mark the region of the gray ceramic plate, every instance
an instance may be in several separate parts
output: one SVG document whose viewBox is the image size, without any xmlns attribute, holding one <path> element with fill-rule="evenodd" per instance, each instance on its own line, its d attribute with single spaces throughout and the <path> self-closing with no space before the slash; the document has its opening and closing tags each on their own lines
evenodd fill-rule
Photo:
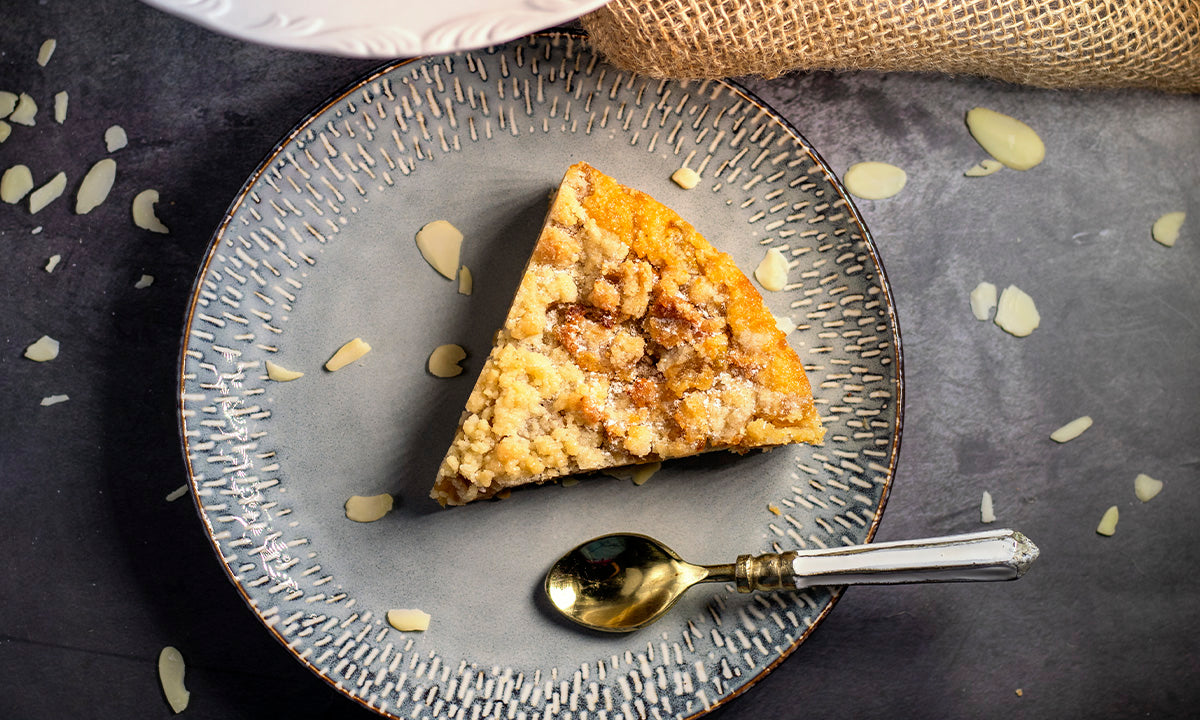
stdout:
<svg viewBox="0 0 1200 720">
<path fill-rule="evenodd" d="M 200 271 L 188 317 L 181 364 L 181 426 L 195 499 L 213 544 L 236 587 L 273 634 L 319 676 L 365 705 L 397 718 L 671 718 L 697 715 L 742 691 L 799 645 L 837 599 L 831 590 L 749 596 L 711 585 L 691 592 L 663 621 L 630 635 L 591 635 L 552 617 L 539 593 L 543 575 L 557 555 L 592 536 L 619 530 L 652 534 L 697 563 L 729 562 L 737 553 L 867 542 L 878 524 L 898 451 L 902 389 L 898 333 L 882 268 L 866 230 L 827 166 L 786 121 L 735 85 L 719 82 L 685 84 L 634 77 L 605 66 L 574 36 L 548 33 L 492 50 L 394 64 L 367 77 L 308 117 L 273 151 L 234 202 Z M 770 247 L 782 248 L 793 264 L 785 291 L 764 294 L 772 311 L 800 326 L 789 338 L 805 360 L 828 432 L 826 444 L 741 456 L 719 453 L 668 464 L 644 486 L 606 477 L 516 492 L 507 500 L 443 511 L 427 497 L 432 478 L 540 227 L 550 191 L 578 159 L 670 204 L 749 271 Z M 475 293 L 466 297 L 425 263 L 413 242 L 416 230 L 433 219 L 448 219 L 466 234 L 462 262 L 475 273 Z M 343 517 L 348 496 L 394 494 L 396 509 L 377 523 L 357 524 Z M 424 369 L 431 349 L 456 342 L 469 351 L 463 376 L 439 380 Z M 434 616 L 428 632 L 407 634 L 391 629 L 384 617 L 390 608 L 421 608 Z M 374 350 L 350 367 L 329 374 L 321 366 L 340 345 L 361 336 Z M 701 184 L 687 192 L 670 182 L 671 173 L 685 164 L 701 173 Z M 266 380 L 266 360 L 306 374 L 287 384 Z"/>
</svg>

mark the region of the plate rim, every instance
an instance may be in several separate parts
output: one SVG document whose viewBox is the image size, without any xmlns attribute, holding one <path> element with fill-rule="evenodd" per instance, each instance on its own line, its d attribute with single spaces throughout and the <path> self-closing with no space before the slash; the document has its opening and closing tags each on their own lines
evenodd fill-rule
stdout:
<svg viewBox="0 0 1200 720">
<path fill-rule="evenodd" d="M 353 79 L 315 105 L 267 151 L 236 193 L 210 237 L 188 296 L 177 360 L 176 416 L 179 439 L 187 475 L 186 482 L 193 506 L 204 529 L 205 538 L 225 576 L 254 616 L 291 657 L 341 695 L 383 717 L 398 718 L 395 714 L 376 708 L 316 668 L 307 658 L 301 657 L 261 611 L 234 575 L 231 567 L 225 561 L 211 524 L 204 511 L 189 450 L 184 411 L 186 365 L 191 327 L 197 310 L 202 285 L 227 229 L 254 186 L 291 142 L 332 106 L 383 76 L 407 65 L 428 61 L 442 55 L 431 54 L 386 61 Z M 895 426 L 887 463 L 887 476 L 863 544 L 871 543 L 879 527 L 894 484 L 903 435 L 906 400 L 903 346 L 899 319 L 891 284 L 878 247 L 857 206 L 832 167 L 789 119 L 735 79 L 723 78 L 709 81 L 722 84 L 770 116 L 819 163 L 827 179 L 849 208 L 851 221 L 858 229 L 875 266 L 885 303 L 895 358 L 895 378 L 891 388 L 894 392 Z M 793 642 L 740 686 L 692 714 L 684 716 L 680 720 L 694 720 L 724 706 L 753 688 L 799 648 L 828 616 L 844 594 L 846 586 L 830 587 L 830 601 Z M 586 33 L 571 29 L 555 29 L 534 32 L 486 49 L 542 38 L 566 38 L 590 47 Z"/>
</svg>

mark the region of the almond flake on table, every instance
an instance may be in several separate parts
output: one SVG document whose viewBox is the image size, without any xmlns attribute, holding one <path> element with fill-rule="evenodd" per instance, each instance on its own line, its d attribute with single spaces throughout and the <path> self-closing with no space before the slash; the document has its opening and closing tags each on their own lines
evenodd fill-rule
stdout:
<svg viewBox="0 0 1200 720">
<path fill-rule="evenodd" d="M 54 95 L 54 114 L 55 120 L 58 124 L 62 124 L 66 121 L 69 99 L 68 91 L 60 91 Z"/>
<path fill-rule="evenodd" d="M 132 214 L 135 225 L 140 228 L 153 232 L 164 234 L 168 234 L 169 230 L 156 216 L 154 206 L 159 202 L 159 192 L 154 189 L 147 189 L 137 194 L 132 201 Z"/>
<path fill-rule="evenodd" d="M 60 348 L 60 343 L 56 340 L 44 334 L 42 337 L 27 347 L 23 356 L 36 362 L 46 362 L 54 359 L 58 356 Z"/>
<path fill-rule="evenodd" d="M 18 94 L 6 91 L 0 91 L 0 119 L 6 118 L 15 110 L 18 100 Z"/>
<path fill-rule="evenodd" d="M 110 153 L 123 148 L 127 146 L 128 140 L 125 130 L 119 125 L 112 125 L 105 132 L 104 137 L 106 149 Z"/>
<path fill-rule="evenodd" d="M 29 194 L 29 209 L 31 214 L 35 214 L 62 195 L 66 187 L 67 177 L 64 172 L 60 172 L 49 181 L 41 187 Z"/>
<path fill-rule="evenodd" d="M 57 394 L 44 397 L 40 400 L 40 405 L 45 407 L 68 401 L 70 397 L 66 394 Z"/>
<path fill-rule="evenodd" d="M 39 66 L 44 67 L 46 66 L 54 53 L 57 45 L 56 39 L 50 38 L 43 42 L 39 49 L 37 56 L 37 62 Z"/>
<path fill-rule="evenodd" d="M 1147 475 L 1139 473 L 1135 479 L 1135 495 L 1142 503 L 1147 502 L 1159 494 L 1163 487 L 1163 482 Z"/>
<path fill-rule="evenodd" d="M 31 96 L 23 92 L 19 96 L 17 106 L 7 118 L 13 123 L 31 127 L 36 125 L 36 115 L 38 110 L 38 106 Z"/>
<path fill-rule="evenodd" d="M 7 169 L 0 178 L 0 200 L 10 204 L 15 204 L 19 202 L 33 189 L 34 185 L 30 169 L 26 165 L 16 164 Z"/>
<path fill-rule="evenodd" d="M 1096 529 L 1097 534 L 1107 536 L 1111 536 L 1115 533 L 1115 529 L 1119 519 L 1119 511 L 1117 506 L 1111 506 L 1106 511 Z"/>
<path fill-rule="evenodd" d="M 1065 443 L 1076 438 L 1093 425 L 1092 417 L 1088 416 L 1082 416 L 1064 425 L 1051 433 L 1050 439 L 1058 443 Z"/>
</svg>

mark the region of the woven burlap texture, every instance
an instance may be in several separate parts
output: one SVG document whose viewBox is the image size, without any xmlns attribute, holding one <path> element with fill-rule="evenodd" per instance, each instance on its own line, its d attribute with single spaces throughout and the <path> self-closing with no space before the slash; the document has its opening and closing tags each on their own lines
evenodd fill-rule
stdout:
<svg viewBox="0 0 1200 720">
<path fill-rule="evenodd" d="M 1040 87 L 1147 87 L 1178 92 L 1200 92 L 1200 0 L 616 0 L 581 19 L 595 47 L 611 64 L 646 75 L 684 79 L 753 76 L 773 77 L 795 70 L 859 70 L 936 72 L 985 76 Z"/>
</svg>

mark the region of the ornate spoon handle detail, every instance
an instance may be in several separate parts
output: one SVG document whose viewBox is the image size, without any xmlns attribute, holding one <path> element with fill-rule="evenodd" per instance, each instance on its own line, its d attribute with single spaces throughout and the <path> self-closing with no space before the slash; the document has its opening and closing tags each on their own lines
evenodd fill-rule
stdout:
<svg viewBox="0 0 1200 720">
<path fill-rule="evenodd" d="M 1021 576 L 1038 556 L 1039 550 L 1027 537 L 1013 530 L 1006 529 L 943 537 L 751 556 L 740 556 L 735 566 L 734 581 L 740 592 L 833 585 L 1015 580 Z"/>
</svg>

